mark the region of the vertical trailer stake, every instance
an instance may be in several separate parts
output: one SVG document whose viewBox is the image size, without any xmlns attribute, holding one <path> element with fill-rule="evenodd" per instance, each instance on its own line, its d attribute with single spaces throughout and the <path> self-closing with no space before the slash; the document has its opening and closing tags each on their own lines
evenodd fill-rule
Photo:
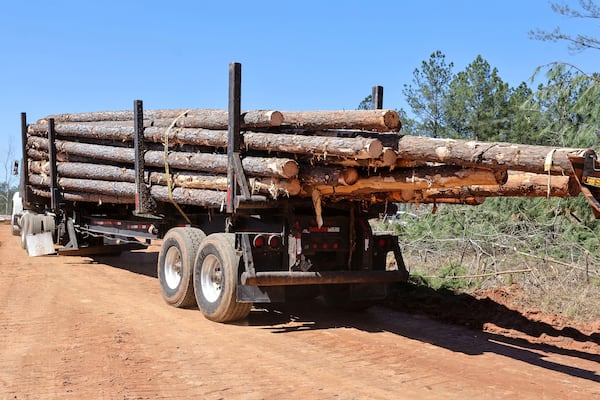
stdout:
<svg viewBox="0 0 600 400">
<path fill-rule="evenodd" d="M 144 155 L 145 151 L 144 138 L 143 103 L 141 100 L 134 100 L 134 148 L 135 158 L 134 162 L 136 191 L 135 196 L 135 214 L 151 214 L 155 209 L 156 205 L 149 192 L 149 189 L 146 185 L 144 180 L 145 162 Z"/>
<path fill-rule="evenodd" d="M 50 206 L 53 211 L 59 209 L 59 196 L 57 180 L 57 169 L 56 146 L 55 121 L 52 117 L 48 121 L 48 145 L 50 177 L 50 197 L 51 199 Z"/>
<path fill-rule="evenodd" d="M 227 149 L 228 161 L 227 176 L 228 180 L 227 201 L 227 213 L 233 213 L 235 208 L 235 200 L 237 188 L 236 181 L 236 176 L 238 172 L 236 168 L 235 158 L 239 156 L 241 145 L 240 121 L 241 113 L 241 64 L 233 62 L 229 66 L 229 87 L 228 110 L 228 144 Z"/>
<path fill-rule="evenodd" d="M 238 183 L 240 188 L 242 197 L 249 200 L 251 196 L 248 184 L 243 169 L 240 156 L 243 143 L 240 130 L 241 126 L 241 63 L 232 62 L 229 66 L 229 90 L 228 113 L 228 144 L 227 148 L 228 162 L 227 175 L 228 179 L 227 202 L 227 213 L 235 213 L 239 199 L 236 199 Z M 251 276 L 254 276 L 255 272 L 250 242 L 248 234 L 242 233 L 240 236 L 240 244 L 246 272 Z"/>
<path fill-rule="evenodd" d="M 28 131 L 27 117 L 25 112 L 21 112 L 21 143 L 22 157 L 21 161 L 20 194 L 22 201 L 24 206 L 29 206 L 31 199 L 31 193 L 29 187 L 29 179 L 27 147 L 27 129 Z"/>
<path fill-rule="evenodd" d="M 383 86 L 373 86 L 372 90 L 371 109 L 375 110 L 376 109 L 382 109 L 383 107 Z"/>
</svg>

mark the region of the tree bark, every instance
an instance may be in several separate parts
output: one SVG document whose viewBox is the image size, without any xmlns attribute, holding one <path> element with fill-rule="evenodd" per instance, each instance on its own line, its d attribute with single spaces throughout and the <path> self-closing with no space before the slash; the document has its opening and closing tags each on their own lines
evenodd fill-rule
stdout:
<svg viewBox="0 0 600 400">
<path fill-rule="evenodd" d="M 382 192 L 393 192 L 407 189 L 412 190 L 477 185 L 488 185 L 497 184 L 499 179 L 505 182 L 505 178 L 500 177 L 493 171 L 487 169 L 465 168 L 454 166 L 440 166 L 436 167 L 423 167 L 411 169 L 404 169 L 365 178 L 359 178 L 355 184 L 347 186 L 313 185 L 324 196 L 346 196 Z"/>
<path fill-rule="evenodd" d="M 302 184 L 307 185 L 311 185 L 346 186 L 355 184 L 359 180 L 359 175 L 357 170 L 353 168 L 341 168 L 322 166 L 315 166 L 310 168 L 306 168 L 301 171 L 299 178 Z"/>
<path fill-rule="evenodd" d="M 283 111 L 283 121 L 282 126 L 287 126 L 298 129 L 318 130 L 335 129 L 350 129 L 382 132 L 395 131 L 399 131 L 401 127 L 399 117 L 397 112 L 392 110 L 349 110 L 345 111 Z"/>
<path fill-rule="evenodd" d="M 111 181 L 118 182 L 135 182 L 135 173 L 133 169 L 123 167 L 75 162 L 62 162 L 57 165 L 58 177 Z M 186 188 L 218 190 L 226 191 L 228 187 L 226 175 L 214 175 L 190 172 L 185 173 L 174 171 L 171 175 L 172 187 L 182 187 Z M 249 185 L 253 193 L 268 194 L 275 198 L 284 195 L 298 195 L 301 189 L 298 179 L 281 180 L 274 178 L 249 178 Z M 167 175 L 161 172 L 145 171 L 145 181 L 151 184 L 167 186 Z M 30 160 L 29 165 L 29 170 L 31 174 L 49 175 L 49 162 Z"/>
<path fill-rule="evenodd" d="M 567 176 L 555 176 L 527 173 L 509 173 L 508 180 L 504 185 L 477 185 L 454 188 L 432 189 L 427 189 L 422 191 L 423 198 L 429 198 L 434 199 L 440 197 L 466 198 L 467 197 L 565 197 L 576 196 L 579 192 L 579 185 Z"/>
<path fill-rule="evenodd" d="M 400 139 L 397 152 L 399 160 L 409 160 L 433 162 L 459 165 L 473 167 L 484 167 L 494 169 L 501 169 L 537 173 L 544 173 L 547 163 L 551 173 L 568 175 L 574 173 L 568 157 L 572 153 L 582 157 L 593 150 L 586 149 L 557 148 L 553 147 L 493 142 L 483 142 L 449 139 L 441 139 L 422 137 L 404 136 Z M 550 165 L 547 161 L 551 161 Z"/>
<path fill-rule="evenodd" d="M 94 180 L 67 178 L 58 178 L 58 184 L 61 190 L 67 193 L 71 191 L 79 193 L 87 193 L 103 195 L 119 199 L 130 199 L 133 201 L 136 191 L 135 183 L 123 182 L 113 182 Z M 215 208 L 222 206 L 226 200 L 226 192 L 210 190 L 181 188 L 179 187 L 172 190 L 174 201 L 179 204 L 191 205 Z M 164 186 L 150 186 L 150 193 L 153 199 L 158 202 L 170 202 L 168 188 Z M 30 175 L 30 183 L 35 186 L 47 187 L 49 183 L 47 178 L 36 174 Z"/>
<path fill-rule="evenodd" d="M 62 199 L 73 202 L 86 202 L 100 204 L 134 204 L 135 200 L 133 196 L 120 197 L 93 193 L 86 193 L 73 191 L 61 193 Z M 36 196 L 47 198 L 51 197 L 50 191 L 43 188 L 33 187 L 31 192 Z"/>
<path fill-rule="evenodd" d="M 181 109 L 177 110 L 144 110 L 144 119 L 150 121 L 150 124 L 157 126 L 168 127 L 175 121 L 175 126 L 180 127 L 188 127 L 212 129 L 227 129 L 228 125 L 228 110 L 206 109 L 194 109 L 188 110 Z M 54 118 L 55 122 L 91 122 L 114 121 L 133 121 L 133 111 L 129 110 L 122 111 L 113 111 L 50 115 L 45 118 L 37 121 L 44 125 L 49 118 Z M 269 127 L 282 125 L 283 117 L 280 111 L 273 110 L 254 110 L 241 112 L 241 127 L 246 128 Z"/>
<path fill-rule="evenodd" d="M 383 153 L 383 147 L 379 139 L 358 137 L 352 138 L 311 136 L 255 132 L 246 132 L 242 135 L 246 149 L 300 154 L 333 156 L 360 159 L 378 158 Z M 128 126 L 102 123 L 61 123 L 55 125 L 55 131 L 59 137 L 123 141 L 132 142 L 134 135 L 133 124 Z M 226 148 L 228 141 L 228 132 L 224 130 L 211 130 L 199 128 L 175 128 L 170 130 L 168 137 L 169 147 L 181 144 Z M 144 137 L 146 141 L 157 143 L 164 143 L 166 128 L 148 127 L 144 129 Z M 47 136 L 47 124 L 37 124 L 29 126 L 28 130 L 30 134 L 37 136 Z"/>
<path fill-rule="evenodd" d="M 56 140 L 57 153 L 65 153 L 60 156 L 67 159 L 71 155 L 85 157 L 99 161 L 107 161 L 123 163 L 129 165 L 133 164 L 135 158 L 134 149 Z M 167 158 L 170 168 L 218 173 L 226 173 L 228 160 L 227 155 L 220 154 L 204 153 L 170 152 Z M 241 160 L 244 171 L 250 175 L 289 178 L 297 177 L 299 168 L 296 161 L 284 158 L 245 157 Z M 146 166 L 165 168 L 164 151 L 147 151 L 144 158 Z M 28 144 L 32 149 L 48 151 L 48 139 L 36 137 L 28 137 Z"/>
<path fill-rule="evenodd" d="M 423 204 L 444 204 L 467 205 L 474 206 L 484 204 L 486 197 L 466 197 L 462 198 L 450 197 L 442 197 L 442 196 L 434 198 L 430 197 L 425 197 L 418 191 L 412 191 L 399 191 L 390 193 L 386 200 L 392 202 Z"/>
</svg>

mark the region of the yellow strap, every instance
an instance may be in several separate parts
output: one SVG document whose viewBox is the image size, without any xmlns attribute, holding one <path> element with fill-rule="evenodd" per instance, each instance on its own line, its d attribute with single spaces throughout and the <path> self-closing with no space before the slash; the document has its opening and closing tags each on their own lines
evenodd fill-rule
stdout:
<svg viewBox="0 0 600 400">
<path fill-rule="evenodd" d="M 549 198 L 551 194 L 551 169 L 553 161 L 553 156 L 556 150 L 557 149 L 551 149 L 553 150 L 549 151 L 545 159 L 544 166 L 544 171 L 548 173 L 547 195 L 547 198 Z"/>
<path fill-rule="evenodd" d="M 175 201 L 173 197 L 172 186 L 172 180 L 169 166 L 168 162 L 169 146 L 169 134 L 171 130 L 179 119 L 187 114 L 191 110 L 186 110 L 180 114 L 173 120 L 164 133 L 164 160 L 165 172 L 167 180 L 168 195 L 171 202 L 188 223 L 191 224 L 191 221 L 181 208 Z"/>
</svg>

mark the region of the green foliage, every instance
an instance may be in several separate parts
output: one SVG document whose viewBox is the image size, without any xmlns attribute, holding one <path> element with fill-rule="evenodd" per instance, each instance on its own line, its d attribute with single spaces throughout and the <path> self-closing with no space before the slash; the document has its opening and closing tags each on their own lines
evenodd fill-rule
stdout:
<svg viewBox="0 0 600 400">
<path fill-rule="evenodd" d="M 587 298 L 599 298 L 597 287 L 600 275 L 600 226 L 583 197 L 567 199 L 548 198 L 490 198 L 481 206 L 403 206 L 420 217 L 407 223 L 385 226 L 399 234 L 401 246 L 414 282 L 436 288 L 467 289 L 519 282 L 553 310 L 584 310 Z M 401 116 L 406 134 L 542 145 L 556 147 L 590 147 L 599 150 L 600 122 L 600 73 L 585 73 L 573 65 L 555 62 L 539 68 L 533 77 L 539 77 L 541 70 L 546 74 L 537 88 L 531 88 L 524 82 L 513 88 L 501 79 L 499 72 L 480 55 L 462 71 L 453 72 L 454 64 L 437 50 L 415 70 L 410 85 L 405 85 L 403 91 L 414 120 L 408 119 L 406 113 Z M 558 28 L 548 33 L 539 30 L 530 34 L 534 39 L 566 41 L 572 50 L 600 49 L 599 39 L 589 36 L 565 34 Z M 553 3 L 552 10 L 566 16 L 591 20 L 600 18 L 600 8 L 592 0 L 580 0 L 577 7 Z M 589 314 L 598 316 L 598 308 Z M 472 281 L 472 275 L 482 277 Z"/>
<path fill-rule="evenodd" d="M 415 124 L 415 133 L 422 136 L 439 137 L 448 137 L 446 118 L 447 107 L 444 105 L 448 95 L 449 85 L 453 78 L 453 63 L 446 64 L 444 54 L 439 50 L 431 54 L 430 59 L 422 62 L 421 69 L 415 69 L 413 73 L 412 85 L 404 85 L 403 93 L 412 111 L 417 117 Z"/>
<path fill-rule="evenodd" d="M 600 50 L 600 39 L 592 36 L 579 34 L 571 34 L 565 33 L 557 26 L 553 31 L 549 32 L 539 29 L 530 31 L 530 37 L 537 40 L 548 41 L 567 41 L 569 50 L 575 52 L 579 52 L 588 49 L 593 49 Z M 600 19 L 600 7 L 591 0 L 578 0 L 579 8 L 574 8 L 564 3 L 550 3 L 553 11 L 567 17 L 578 18 L 585 20 L 589 20 Z"/>
<path fill-rule="evenodd" d="M 448 122 L 456 137 L 488 141 L 504 140 L 507 136 L 507 131 L 510 127 L 509 123 L 509 115 L 507 106 L 509 89 L 499 76 L 496 68 L 492 68 L 480 55 L 455 77 L 450 84 L 450 89 L 447 104 Z"/>
<path fill-rule="evenodd" d="M 368 95 L 360 102 L 357 108 L 357 110 L 370 110 L 372 107 L 372 95 Z"/>
</svg>

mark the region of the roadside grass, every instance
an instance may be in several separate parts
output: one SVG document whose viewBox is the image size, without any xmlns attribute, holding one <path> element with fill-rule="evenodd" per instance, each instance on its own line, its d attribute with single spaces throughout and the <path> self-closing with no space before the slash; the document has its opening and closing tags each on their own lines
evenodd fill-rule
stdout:
<svg viewBox="0 0 600 400">
<path fill-rule="evenodd" d="M 582 322 L 600 320 L 600 226 L 589 213 L 586 204 L 578 199 L 563 200 L 551 199 L 488 199 L 487 203 L 479 207 L 461 206 L 440 207 L 434 216 L 431 206 L 402 206 L 419 216 L 408 221 L 374 222 L 374 230 L 394 231 L 397 235 L 412 282 L 435 289 L 449 289 L 465 293 L 514 285 L 519 289 L 509 301 L 521 310 L 538 310 L 544 313 L 554 313 Z"/>
</svg>

